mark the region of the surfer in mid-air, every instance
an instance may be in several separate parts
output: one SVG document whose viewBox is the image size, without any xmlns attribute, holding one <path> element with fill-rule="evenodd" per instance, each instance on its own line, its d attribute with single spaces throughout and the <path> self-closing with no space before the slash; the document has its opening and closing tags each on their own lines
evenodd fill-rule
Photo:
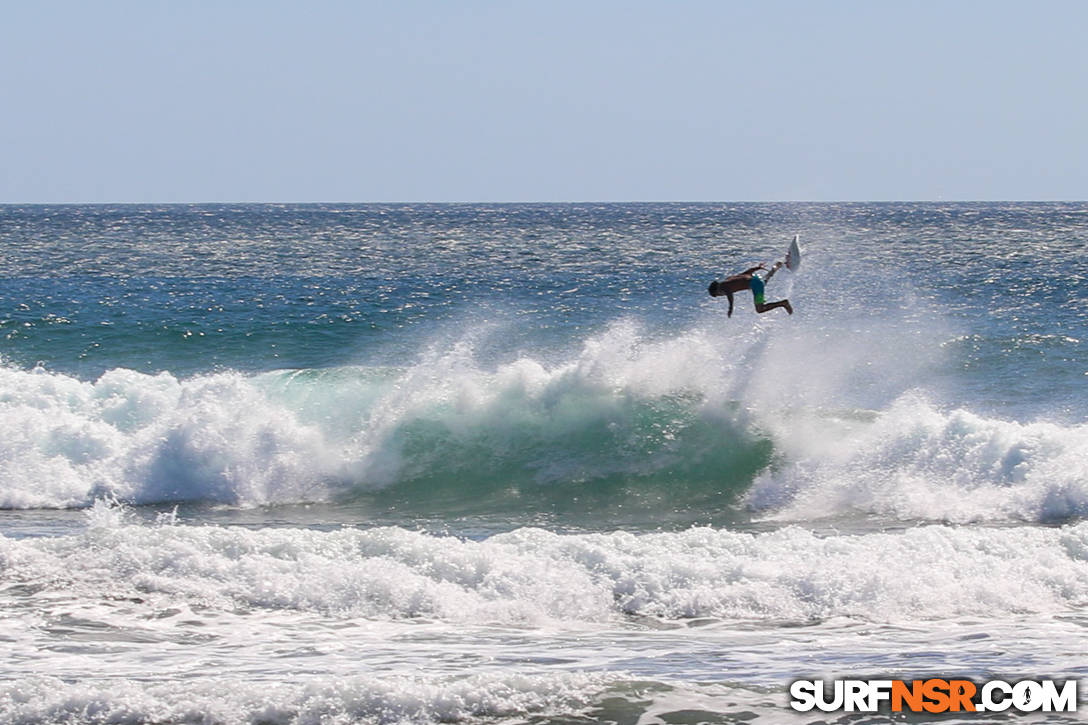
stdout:
<svg viewBox="0 0 1088 725">
<path fill-rule="evenodd" d="M 717 297 L 723 295 L 727 296 L 729 304 L 727 316 L 731 317 L 734 303 L 733 294 L 748 289 L 752 290 L 756 312 L 761 313 L 778 308 L 783 308 L 792 315 L 792 307 L 788 299 L 781 300 L 769 303 L 765 302 L 764 291 L 765 285 L 782 265 L 781 261 L 775 263 L 762 279 L 755 273 L 766 268 L 764 264 L 753 267 L 739 274 L 728 277 L 724 280 L 711 282 L 708 291 L 711 296 Z"/>
</svg>

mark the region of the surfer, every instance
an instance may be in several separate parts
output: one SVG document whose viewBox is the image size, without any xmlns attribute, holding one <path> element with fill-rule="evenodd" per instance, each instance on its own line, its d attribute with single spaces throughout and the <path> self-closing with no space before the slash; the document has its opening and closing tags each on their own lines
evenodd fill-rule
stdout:
<svg viewBox="0 0 1088 725">
<path fill-rule="evenodd" d="M 755 272 L 766 269 L 764 264 L 753 267 L 739 274 L 728 277 L 721 281 L 715 281 L 710 284 L 708 291 L 710 295 L 716 297 L 724 295 L 728 297 L 729 304 L 727 316 L 731 317 L 733 310 L 733 293 L 751 289 L 757 313 L 762 313 L 779 307 L 783 308 L 792 315 L 792 307 L 788 299 L 781 300 L 769 303 L 765 303 L 764 290 L 765 284 L 783 264 L 781 261 L 774 264 L 764 277 L 760 278 Z"/>
</svg>

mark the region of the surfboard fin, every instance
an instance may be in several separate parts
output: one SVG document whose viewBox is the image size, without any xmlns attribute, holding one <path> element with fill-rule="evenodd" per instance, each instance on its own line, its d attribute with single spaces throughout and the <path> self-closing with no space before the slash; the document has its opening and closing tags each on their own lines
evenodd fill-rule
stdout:
<svg viewBox="0 0 1088 725">
<path fill-rule="evenodd" d="M 785 265 L 791 272 L 795 271 L 799 268 L 801 260 L 801 252 L 799 246 L 799 234 L 796 234 L 787 251 L 785 259 Z"/>
</svg>

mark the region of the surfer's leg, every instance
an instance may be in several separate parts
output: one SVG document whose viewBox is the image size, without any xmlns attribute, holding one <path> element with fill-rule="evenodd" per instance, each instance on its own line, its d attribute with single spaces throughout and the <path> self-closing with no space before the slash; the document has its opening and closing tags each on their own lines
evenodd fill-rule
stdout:
<svg viewBox="0 0 1088 725">
<path fill-rule="evenodd" d="M 757 313 L 763 313 L 780 307 L 786 309 L 787 312 L 792 315 L 793 311 L 790 302 L 787 300 L 782 300 L 771 303 L 756 303 L 756 309 Z"/>
</svg>

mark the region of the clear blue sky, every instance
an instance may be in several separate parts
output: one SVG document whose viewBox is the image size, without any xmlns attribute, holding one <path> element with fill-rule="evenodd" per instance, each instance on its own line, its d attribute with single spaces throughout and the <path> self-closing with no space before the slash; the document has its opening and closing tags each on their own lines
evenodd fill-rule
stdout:
<svg viewBox="0 0 1088 725">
<path fill-rule="evenodd" d="M 25 2 L 0 3 L 0 202 L 772 200 L 1088 200 L 1088 2 L 707 1 L 355 2 L 192 1 Z"/>
</svg>

